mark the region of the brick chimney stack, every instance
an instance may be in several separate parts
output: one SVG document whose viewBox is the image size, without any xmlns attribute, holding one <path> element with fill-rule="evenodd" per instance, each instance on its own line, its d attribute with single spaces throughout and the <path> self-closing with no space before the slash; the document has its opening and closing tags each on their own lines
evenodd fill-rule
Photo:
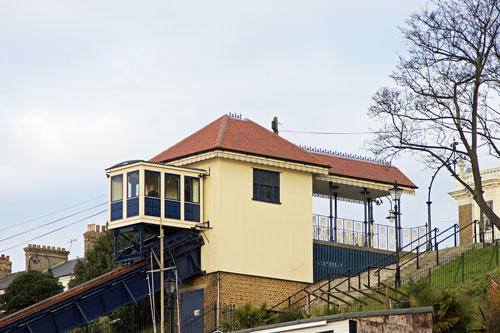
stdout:
<svg viewBox="0 0 500 333">
<path fill-rule="evenodd" d="M 84 255 L 86 255 L 88 251 L 89 250 L 93 247 L 98 238 L 106 232 L 106 227 L 105 225 L 101 226 L 93 224 L 88 224 L 88 231 L 84 233 Z"/>
<path fill-rule="evenodd" d="M 12 267 L 12 263 L 9 259 L 11 258 L 9 256 L 5 256 L 3 253 L 0 257 L 0 278 L 5 276 L 11 274 Z"/>
<path fill-rule="evenodd" d="M 67 251 L 63 248 L 43 245 L 28 244 L 28 247 L 24 247 L 26 262 L 26 271 L 33 270 L 44 271 L 53 266 L 60 263 L 64 262 L 68 260 L 69 251 Z"/>
</svg>

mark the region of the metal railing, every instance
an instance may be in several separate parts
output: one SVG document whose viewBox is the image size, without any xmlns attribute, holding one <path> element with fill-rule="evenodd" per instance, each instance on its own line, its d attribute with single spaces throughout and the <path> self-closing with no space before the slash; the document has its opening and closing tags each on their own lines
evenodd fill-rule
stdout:
<svg viewBox="0 0 500 333">
<path fill-rule="evenodd" d="M 362 231 L 364 222 L 351 219 L 337 218 L 336 225 L 336 236 L 334 232 L 333 224 L 330 228 L 330 218 L 327 216 L 314 214 L 312 219 L 313 225 L 313 240 L 334 241 L 338 243 L 349 245 L 364 246 L 366 233 Z M 394 226 L 373 223 L 370 232 L 372 248 L 392 251 L 396 251 L 396 243 L 395 239 L 396 231 Z M 423 235 L 427 235 L 427 224 L 422 226 L 407 228 L 401 228 L 401 244 L 404 246 L 410 243 L 414 245 L 412 249 L 424 244 L 429 240 L 420 238 Z M 413 242 L 416 238 L 421 240 L 418 244 Z"/>
<path fill-rule="evenodd" d="M 371 272 L 377 277 L 376 287 L 382 287 L 381 275 L 384 270 L 398 272 L 403 267 L 413 262 L 417 264 L 417 270 L 420 266 L 420 258 L 424 253 L 432 251 L 435 253 L 435 267 L 439 265 L 439 245 L 453 237 L 455 246 L 457 246 L 459 234 L 465 230 L 472 229 L 474 233 L 474 238 L 477 239 L 477 227 L 478 221 L 475 220 L 461 228 L 456 224 L 440 232 L 438 228 L 433 229 L 430 233 L 424 234 L 410 242 L 401 248 L 401 252 L 392 254 L 397 257 L 395 267 L 385 267 L 381 268 L 377 267 L 378 263 L 374 265 L 369 265 L 354 273 L 350 270 L 346 270 L 343 274 L 328 275 L 324 283 L 317 285 L 314 283 L 298 291 L 269 309 L 272 311 L 280 311 L 279 306 L 286 306 L 288 311 L 294 308 L 304 306 L 311 303 L 311 297 L 325 299 L 315 293 L 324 293 L 326 291 L 328 301 L 332 295 L 329 291 L 336 290 L 343 284 L 347 284 L 349 290 L 359 291 L 356 287 L 351 288 L 357 283 L 359 289 L 362 289 L 362 274 L 366 274 L 368 289 L 371 285 Z M 396 292 L 402 281 L 397 279 L 397 273 L 394 285 Z M 338 279 L 343 276 L 347 276 L 339 282 Z M 429 239 L 431 243 L 430 247 L 426 244 Z M 407 261 L 402 261 L 405 257 Z"/>
</svg>

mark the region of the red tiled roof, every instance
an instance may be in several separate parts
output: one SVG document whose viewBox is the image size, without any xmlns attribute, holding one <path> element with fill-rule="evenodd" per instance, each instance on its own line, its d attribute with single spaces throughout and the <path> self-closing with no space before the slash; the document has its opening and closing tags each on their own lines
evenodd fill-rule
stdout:
<svg viewBox="0 0 500 333">
<path fill-rule="evenodd" d="M 328 164 L 317 158 L 315 156 L 283 138 L 248 119 L 240 120 L 225 115 L 151 159 L 152 162 L 164 162 L 195 154 L 218 149 L 245 153 L 296 162 L 327 167 Z"/>
<path fill-rule="evenodd" d="M 415 188 L 417 187 L 400 171 L 396 167 L 352 159 L 309 152 L 301 148 L 248 119 L 241 120 L 224 115 L 208 125 L 151 159 L 150 162 L 166 162 L 192 155 L 218 149 L 237 152 L 314 165 L 329 167 L 329 174 L 390 184 L 392 184 L 397 180 L 399 185 Z"/>
<path fill-rule="evenodd" d="M 362 179 L 384 183 L 393 184 L 396 180 L 399 185 L 414 188 L 418 187 L 396 167 L 381 164 L 358 160 L 335 156 L 327 155 L 316 153 L 311 153 L 331 166 L 329 170 L 329 174 L 358 179 Z"/>
</svg>

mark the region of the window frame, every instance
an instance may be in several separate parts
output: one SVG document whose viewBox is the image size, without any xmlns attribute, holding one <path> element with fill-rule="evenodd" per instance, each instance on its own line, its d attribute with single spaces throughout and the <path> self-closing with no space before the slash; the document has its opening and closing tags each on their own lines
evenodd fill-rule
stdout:
<svg viewBox="0 0 500 333">
<path fill-rule="evenodd" d="M 111 176 L 110 185 L 111 183 L 111 193 L 110 198 L 112 203 L 116 202 L 123 201 L 123 191 L 124 179 L 123 174 L 119 174 L 117 175 Z M 116 179 L 120 179 L 121 181 L 121 191 L 118 191 L 120 195 L 120 198 L 118 199 L 113 199 L 113 194 L 115 194 L 114 187 L 113 188 L 114 180 Z"/>
<path fill-rule="evenodd" d="M 281 188 L 280 172 L 275 171 L 256 168 L 253 168 L 253 172 L 252 187 L 253 193 L 252 200 L 264 202 L 277 204 L 281 204 L 280 186 Z M 271 176 L 271 184 L 266 184 L 266 175 Z M 266 194 L 270 186 L 271 194 L 269 199 Z M 263 190 L 265 191 L 264 195 L 260 195 Z"/>
<path fill-rule="evenodd" d="M 145 170 L 144 177 L 144 195 L 145 197 L 152 198 L 161 199 L 161 172 L 159 171 L 149 170 Z M 148 186 L 152 186 L 148 183 L 148 175 L 152 175 L 151 174 L 156 176 L 157 178 L 156 190 L 158 194 L 158 196 L 150 196 L 148 195 L 150 191 L 149 192 Z"/>
<path fill-rule="evenodd" d="M 139 170 L 135 170 L 133 171 L 127 172 L 127 200 L 135 198 L 138 198 L 140 195 L 140 174 Z M 137 194 L 134 196 L 130 196 L 130 192 L 131 192 L 129 188 L 129 179 L 130 175 L 135 174 L 133 173 L 137 173 Z"/>
<path fill-rule="evenodd" d="M 180 174 L 168 173 L 164 173 L 164 195 L 163 199 L 172 201 L 179 202 L 181 201 L 181 176 Z M 176 178 L 177 178 L 178 182 L 177 183 L 177 199 L 175 199 L 167 198 L 168 191 L 167 190 L 167 177 L 170 177 L 168 176 L 172 176 Z"/>
<path fill-rule="evenodd" d="M 186 203 L 197 204 L 199 205 L 200 204 L 201 196 L 201 192 L 200 194 L 201 188 L 201 182 L 199 178 L 197 177 L 188 176 L 184 176 L 184 200 Z M 187 182 L 192 180 L 196 180 L 198 183 L 197 197 L 197 201 L 189 201 L 190 198 L 188 198 L 187 191 L 188 185 L 187 187 Z M 191 193 L 191 196 L 194 197 L 193 193 Z M 191 186 L 191 190 L 192 189 L 195 187 Z"/>
</svg>

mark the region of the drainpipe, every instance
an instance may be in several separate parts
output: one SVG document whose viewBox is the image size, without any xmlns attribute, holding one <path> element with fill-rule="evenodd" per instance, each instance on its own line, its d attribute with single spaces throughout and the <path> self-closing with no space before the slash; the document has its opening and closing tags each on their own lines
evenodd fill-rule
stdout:
<svg viewBox="0 0 500 333">
<path fill-rule="evenodd" d="M 217 272 L 217 295 L 216 318 L 216 325 L 217 329 L 219 328 L 220 324 L 220 272 Z"/>
</svg>

